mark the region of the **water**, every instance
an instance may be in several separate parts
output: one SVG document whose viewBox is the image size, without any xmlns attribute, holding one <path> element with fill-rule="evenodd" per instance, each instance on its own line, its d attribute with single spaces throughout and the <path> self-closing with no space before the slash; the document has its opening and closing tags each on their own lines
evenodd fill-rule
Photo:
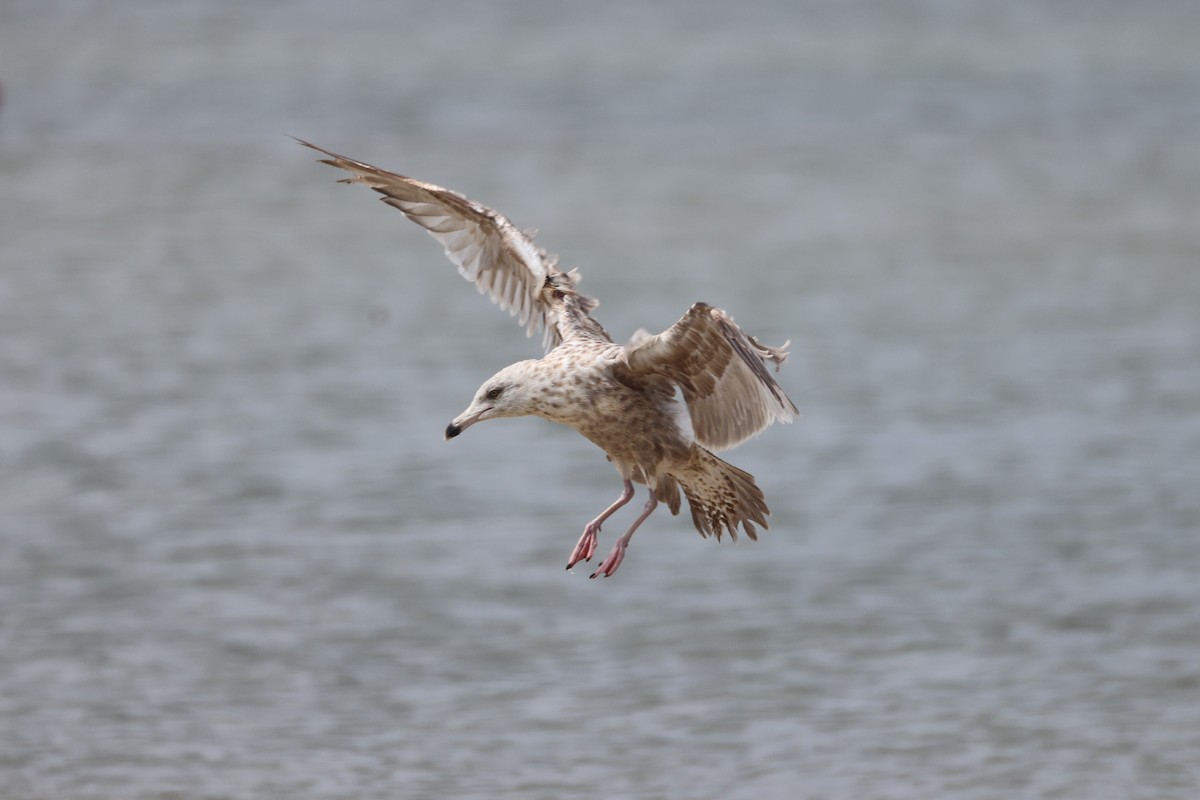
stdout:
<svg viewBox="0 0 1200 800">
<path fill-rule="evenodd" d="M 929 798 L 1193 798 L 1200 787 L 1200 79 L 1194 3 L 980 3 L 686 6 L 360 3 L 8 3 L 0 21 L 0 593 L 0 780 L 5 798 Z M 285 133 L 454 187 L 500 208 L 582 272 L 614 334 L 667 326 L 699 298 L 726 308 L 765 342 L 794 341 L 781 380 L 805 415 L 728 455 L 760 478 L 775 524 L 757 545 L 700 541 L 686 520 L 657 514 L 638 535 L 618 576 L 598 583 L 561 569 L 583 523 L 618 494 L 617 476 L 585 439 L 533 419 L 483 425 L 447 445 L 440 434 L 486 375 L 538 348 L 455 276 L 432 241 L 358 187 L 342 187 Z"/>
</svg>

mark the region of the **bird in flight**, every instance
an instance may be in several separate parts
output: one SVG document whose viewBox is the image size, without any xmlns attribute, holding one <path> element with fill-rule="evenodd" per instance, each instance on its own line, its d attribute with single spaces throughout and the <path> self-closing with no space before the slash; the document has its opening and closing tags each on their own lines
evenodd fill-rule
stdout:
<svg viewBox="0 0 1200 800">
<path fill-rule="evenodd" d="M 299 143 L 325 154 L 321 161 L 351 174 L 339 182 L 364 184 L 434 237 L 461 275 L 522 323 L 528 336 L 541 329 L 547 354 L 505 367 L 482 384 L 468 407 L 447 425 L 445 439 L 455 438 L 475 423 L 497 418 L 532 415 L 570 426 L 605 451 L 624 481 L 620 496 L 586 525 L 568 560 L 567 570 L 595 555 L 602 524 L 634 497 L 634 482 L 648 486 L 650 499 L 590 577 L 613 575 L 622 562 L 633 534 L 661 502 L 677 515 L 686 496 L 694 525 L 703 538 L 728 532 L 736 542 L 739 528 L 757 541 L 756 525 L 766 528 L 769 509 L 752 475 L 723 461 L 712 452 L 729 449 L 754 436 L 773 422 L 791 422 L 799 413 L 766 367 L 769 361 L 777 370 L 787 356 L 786 347 L 767 347 L 743 331 L 724 310 L 696 302 L 679 321 L 657 336 L 640 331 L 628 345 L 618 345 L 591 315 L 598 302 L 578 292 L 578 271 L 561 272 L 553 258 L 504 216 L 453 191 L 356 161 L 298 139 Z"/>
</svg>

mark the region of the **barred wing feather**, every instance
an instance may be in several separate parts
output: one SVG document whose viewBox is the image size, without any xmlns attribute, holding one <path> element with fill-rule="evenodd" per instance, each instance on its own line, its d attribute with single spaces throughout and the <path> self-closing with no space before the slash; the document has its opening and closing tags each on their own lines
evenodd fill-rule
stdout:
<svg viewBox="0 0 1200 800">
<path fill-rule="evenodd" d="M 472 282 L 495 303 L 518 319 L 528 335 L 546 327 L 547 308 L 542 298 L 541 289 L 548 276 L 561 276 L 573 283 L 577 281 L 577 273 L 560 273 L 551 257 L 501 214 L 451 190 L 379 168 L 329 151 L 303 140 L 296 141 L 329 157 L 320 161 L 352 174 L 340 182 L 364 184 L 379 193 L 383 202 L 397 209 L 423 228 L 443 246 L 447 257 L 463 277 Z"/>
</svg>

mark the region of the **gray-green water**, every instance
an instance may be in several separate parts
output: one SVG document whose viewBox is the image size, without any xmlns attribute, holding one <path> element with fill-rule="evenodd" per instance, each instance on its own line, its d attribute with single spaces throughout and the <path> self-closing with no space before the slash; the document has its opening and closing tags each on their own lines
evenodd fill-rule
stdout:
<svg viewBox="0 0 1200 800">
<path fill-rule="evenodd" d="M 1200 790 L 1200 70 L 1195 3 L 690 4 L 378 3 L 12 2 L 0 10 L 0 727 L 0 794 L 12 800 L 94 798 L 1194 798 Z M 728 455 L 760 478 L 775 516 L 759 544 L 702 542 L 684 518 L 652 517 L 615 578 L 593 582 L 561 569 L 583 523 L 614 498 L 620 483 L 600 452 L 572 432 L 533 420 L 491 422 L 448 444 L 440 434 L 486 375 L 539 349 L 456 275 L 430 239 L 359 187 L 342 187 L 285 133 L 458 189 L 499 208 L 582 272 L 614 334 L 669 325 L 696 299 L 724 306 L 765 342 L 794 341 L 781 380 L 805 415 Z M 607 526 L 604 549 L 632 513 Z"/>
</svg>

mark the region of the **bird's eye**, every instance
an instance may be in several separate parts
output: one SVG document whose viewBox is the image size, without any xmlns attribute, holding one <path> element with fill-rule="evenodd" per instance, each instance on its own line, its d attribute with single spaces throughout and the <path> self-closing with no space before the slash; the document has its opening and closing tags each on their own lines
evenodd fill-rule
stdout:
<svg viewBox="0 0 1200 800">
<path fill-rule="evenodd" d="M 487 398 L 493 400 L 497 399 L 502 393 L 502 387 L 495 387 L 487 391 L 486 396 Z"/>
</svg>

